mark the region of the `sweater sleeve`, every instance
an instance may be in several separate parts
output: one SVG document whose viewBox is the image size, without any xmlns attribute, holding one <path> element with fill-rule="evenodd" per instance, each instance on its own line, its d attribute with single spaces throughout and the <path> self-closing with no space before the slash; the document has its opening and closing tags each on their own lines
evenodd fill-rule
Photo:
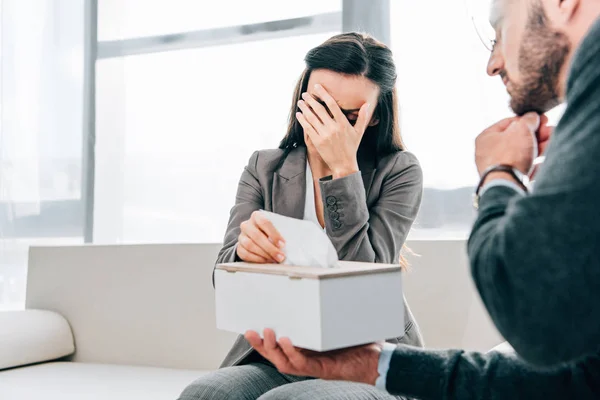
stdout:
<svg viewBox="0 0 600 400">
<path fill-rule="evenodd" d="M 597 398 L 597 389 L 589 384 L 589 380 L 597 379 L 600 371 L 600 361 L 597 354 L 579 362 L 550 369 L 538 369 L 522 360 L 515 354 L 492 352 L 486 354 L 456 350 L 425 350 L 402 345 L 394 351 L 387 377 L 386 391 L 394 395 L 413 397 L 423 400 L 475 400 L 486 399 L 490 400 L 511 399 L 545 400 L 550 399 L 590 399 Z"/>
</svg>

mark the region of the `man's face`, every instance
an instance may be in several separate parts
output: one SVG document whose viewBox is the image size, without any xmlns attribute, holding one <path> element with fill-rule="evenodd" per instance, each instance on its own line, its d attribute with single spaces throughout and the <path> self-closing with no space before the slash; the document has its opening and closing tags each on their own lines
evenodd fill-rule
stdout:
<svg viewBox="0 0 600 400">
<path fill-rule="evenodd" d="M 488 74 L 492 76 L 499 75 L 502 79 L 511 98 L 510 106 L 518 116 L 532 111 L 542 114 L 559 104 L 564 94 L 564 89 L 560 77 L 571 49 L 568 37 L 551 27 L 540 0 L 493 0 L 490 21 L 496 32 L 496 43 L 488 64 Z"/>
</svg>

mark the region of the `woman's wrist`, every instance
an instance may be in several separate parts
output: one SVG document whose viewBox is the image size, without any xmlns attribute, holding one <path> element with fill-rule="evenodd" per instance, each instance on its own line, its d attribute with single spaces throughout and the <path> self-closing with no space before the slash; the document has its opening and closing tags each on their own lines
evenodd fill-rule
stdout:
<svg viewBox="0 0 600 400">
<path fill-rule="evenodd" d="M 339 179 L 353 174 L 359 172 L 358 162 L 352 162 L 354 163 L 349 163 L 345 165 L 341 166 L 337 168 L 332 168 L 333 173 L 332 177 L 334 178 L 332 179 Z"/>
</svg>

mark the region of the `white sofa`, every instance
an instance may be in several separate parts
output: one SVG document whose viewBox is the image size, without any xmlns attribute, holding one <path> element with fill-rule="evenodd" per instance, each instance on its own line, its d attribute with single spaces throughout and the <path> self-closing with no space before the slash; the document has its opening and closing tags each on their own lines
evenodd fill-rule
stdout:
<svg viewBox="0 0 600 400">
<path fill-rule="evenodd" d="M 67 400 L 175 399 L 188 383 L 217 367 L 236 336 L 215 329 L 214 303 L 211 275 L 219 244 L 193 245 L 176 245 L 42 247 L 30 249 L 26 311 L 0 312 L 0 400 L 49 399 Z M 405 293 L 421 326 L 427 344 L 432 347 L 461 347 L 476 350 L 484 350 L 500 343 L 501 339 L 489 321 L 470 282 L 464 252 L 464 242 L 411 242 L 410 246 L 420 257 L 412 258 L 412 271 L 405 277 Z"/>
</svg>

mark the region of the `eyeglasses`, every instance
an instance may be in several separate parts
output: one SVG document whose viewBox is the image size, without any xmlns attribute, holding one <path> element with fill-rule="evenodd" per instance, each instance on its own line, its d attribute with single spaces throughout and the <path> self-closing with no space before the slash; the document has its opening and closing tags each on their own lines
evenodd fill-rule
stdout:
<svg viewBox="0 0 600 400">
<path fill-rule="evenodd" d="M 482 43 L 489 51 L 493 52 L 495 47 L 497 43 L 496 34 L 490 23 L 486 20 L 479 17 L 473 16 L 471 19 L 476 32 L 479 38 Z"/>
<path fill-rule="evenodd" d="M 489 15 L 492 8 L 493 0 L 464 0 L 467 11 L 472 23 L 479 38 L 482 43 L 489 51 L 493 51 L 496 44 L 496 33 L 489 21 Z"/>
</svg>

